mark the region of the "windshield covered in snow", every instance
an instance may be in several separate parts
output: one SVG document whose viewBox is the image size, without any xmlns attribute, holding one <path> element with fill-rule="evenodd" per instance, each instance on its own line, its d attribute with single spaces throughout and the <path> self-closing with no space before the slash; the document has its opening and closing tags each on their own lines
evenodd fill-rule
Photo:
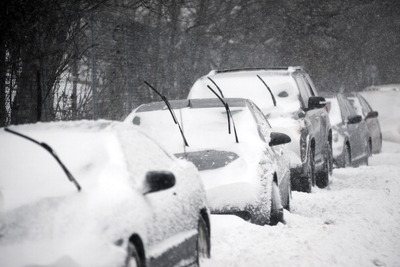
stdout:
<svg viewBox="0 0 400 267">
<path fill-rule="evenodd" d="M 235 141 L 235 137 L 232 130 L 230 135 L 228 132 L 228 123 L 226 110 L 221 102 L 208 107 L 204 106 L 178 107 L 183 102 L 171 102 L 177 118 L 181 125 L 189 145 L 185 151 L 197 151 L 205 149 L 217 148 L 231 150 L 228 148 L 245 143 L 260 142 L 260 133 L 252 113 L 247 106 L 231 106 L 230 109 L 235 122 L 239 140 L 238 145 Z M 184 151 L 183 142 L 182 138 L 177 127 L 174 123 L 168 110 L 163 104 L 162 107 L 151 110 L 146 109 L 146 105 L 136 111 L 132 123 L 141 126 L 151 136 L 156 139 L 168 150 L 174 153 L 180 153 Z"/>
<path fill-rule="evenodd" d="M 250 99 L 261 109 L 264 114 L 268 114 L 270 116 L 279 116 L 290 115 L 300 109 L 299 94 L 295 81 L 291 76 L 274 72 L 259 71 L 249 72 L 242 71 L 244 72 L 226 73 L 220 73 L 210 76 L 220 88 L 225 97 L 241 97 Z M 207 88 L 207 84 L 214 88 L 214 86 L 207 77 L 203 77 L 194 84 L 189 95 L 189 98 L 204 98 L 213 97 L 212 93 Z M 274 107 L 273 99 L 268 89 L 257 76 L 258 74 L 271 90 L 276 100 L 276 107 Z"/>
</svg>

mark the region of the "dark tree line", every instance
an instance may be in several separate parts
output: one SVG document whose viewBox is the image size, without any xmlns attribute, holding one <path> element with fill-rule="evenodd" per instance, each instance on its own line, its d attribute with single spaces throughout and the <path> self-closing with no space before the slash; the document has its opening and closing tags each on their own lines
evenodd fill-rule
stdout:
<svg viewBox="0 0 400 267">
<path fill-rule="evenodd" d="M 3 0 L 0 5 L 0 126 L 41 121 L 87 119 L 121 119 L 141 103 L 159 100 L 142 82 L 147 80 L 171 99 L 186 97 L 192 83 L 199 77 L 214 69 L 300 65 L 310 73 L 320 91 L 359 90 L 371 84 L 400 83 L 400 4 L 395 0 L 219 0 L 104 0 L 100 1 L 88 0 Z"/>
</svg>

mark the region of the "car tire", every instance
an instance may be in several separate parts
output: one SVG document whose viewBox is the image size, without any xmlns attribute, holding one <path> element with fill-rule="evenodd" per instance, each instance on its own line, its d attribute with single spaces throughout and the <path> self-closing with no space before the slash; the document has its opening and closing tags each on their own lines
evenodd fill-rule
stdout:
<svg viewBox="0 0 400 267">
<path fill-rule="evenodd" d="M 316 173 L 316 185 L 320 188 L 325 188 L 329 183 L 329 179 L 331 171 L 330 170 L 330 158 L 329 154 L 331 153 L 330 150 L 329 145 L 328 148 L 326 150 L 324 157 L 324 161 L 322 169 L 320 170 Z"/>
<path fill-rule="evenodd" d="M 284 223 L 284 214 L 283 209 L 280 192 L 278 185 L 274 182 L 272 183 L 271 198 L 271 202 L 270 221 L 269 225 L 275 225 L 279 223 L 280 222 Z"/>
<path fill-rule="evenodd" d="M 289 185 L 288 188 L 287 196 L 287 200 L 284 206 L 284 210 L 285 209 L 288 211 L 290 211 L 290 207 L 291 195 L 291 185 Z"/>
<path fill-rule="evenodd" d="M 127 250 L 127 258 L 125 262 L 125 266 L 128 267 L 142 267 L 142 266 L 139 254 L 137 249 L 135 245 L 130 242 L 129 242 Z"/>
<path fill-rule="evenodd" d="M 344 166 L 342 167 L 350 167 L 352 166 L 351 161 L 351 151 L 348 145 L 346 143 L 344 153 Z"/>
<path fill-rule="evenodd" d="M 314 152 L 311 148 L 308 152 L 307 157 L 308 167 L 307 172 L 307 176 L 302 179 L 301 178 L 300 191 L 308 193 L 311 193 L 312 187 L 314 185 L 315 177 L 315 167 Z"/>
<path fill-rule="evenodd" d="M 201 215 L 198 222 L 198 229 L 197 248 L 197 252 L 196 250 L 197 258 L 197 266 L 200 266 L 201 259 L 210 258 L 211 246 L 209 233 L 208 228 L 204 219 Z"/>
</svg>

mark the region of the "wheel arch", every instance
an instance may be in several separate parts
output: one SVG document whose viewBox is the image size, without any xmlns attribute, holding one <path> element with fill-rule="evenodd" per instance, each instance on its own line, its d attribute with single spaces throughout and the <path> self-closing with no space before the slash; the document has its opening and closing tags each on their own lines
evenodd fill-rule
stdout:
<svg viewBox="0 0 400 267">
<path fill-rule="evenodd" d="M 135 246 L 139 255 L 142 266 L 146 266 L 146 261 L 144 245 L 142 241 L 142 240 L 138 234 L 132 234 L 129 238 L 128 242 L 129 242 Z"/>
</svg>

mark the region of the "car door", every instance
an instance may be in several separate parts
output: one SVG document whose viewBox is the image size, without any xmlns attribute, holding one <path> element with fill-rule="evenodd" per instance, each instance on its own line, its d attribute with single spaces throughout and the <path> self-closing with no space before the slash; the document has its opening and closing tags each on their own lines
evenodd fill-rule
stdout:
<svg viewBox="0 0 400 267">
<path fill-rule="evenodd" d="M 310 96 L 314 96 L 315 92 L 312 90 L 311 86 L 307 81 L 304 75 L 300 74 L 295 74 L 294 77 L 298 85 L 300 93 L 301 102 L 305 111 L 305 123 L 309 134 L 311 138 L 315 139 L 315 162 L 319 163 L 323 161 L 323 147 L 325 144 L 325 136 L 322 130 L 323 127 L 322 122 L 321 109 L 316 109 L 308 110 L 308 100 Z"/>
<path fill-rule="evenodd" d="M 382 139 L 380 126 L 379 122 L 378 117 L 368 118 L 366 118 L 368 113 L 373 111 L 373 110 L 369 104 L 364 97 L 363 97 L 359 94 L 357 94 L 357 98 L 358 98 L 362 107 L 363 117 L 363 118 L 367 124 L 368 129 L 372 140 L 372 147 L 374 152 L 379 152 L 381 147 Z"/>
<path fill-rule="evenodd" d="M 366 127 L 364 122 L 355 123 L 351 124 L 347 122 L 349 117 L 358 116 L 355 110 L 348 100 L 344 96 L 340 95 L 337 97 L 346 113 L 344 120 L 346 124 L 348 130 L 351 148 L 351 152 L 352 160 L 358 160 L 365 156 L 367 144 Z"/>
<path fill-rule="evenodd" d="M 274 171 L 277 173 L 278 185 L 281 193 L 282 199 L 286 199 L 290 193 L 290 178 L 289 163 L 288 159 L 285 154 L 285 149 L 282 145 L 271 147 L 267 144 L 265 153 L 268 155 L 272 163 L 272 166 L 277 166 Z M 267 119 L 260 109 L 252 102 L 248 100 L 248 105 L 254 116 L 257 124 L 260 135 L 263 135 L 265 140 L 268 140 L 270 135 L 273 130 L 270 125 Z"/>
<path fill-rule="evenodd" d="M 198 202 L 199 194 L 194 193 L 199 186 L 200 180 L 196 175 L 197 172 L 194 166 L 190 164 L 179 164 L 177 159 L 167 153 L 154 142 L 148 138 L 141 138 L 140 145 L 134 145 L 138 142 L 125 142 L 126 145 L 132 143 L 132 146 L 124 148 L 131 173 L 136 177 L 134 186 L 140 189 L 146 187 L 146 174 L 150 171 L 169 171 L 173 173 L 175 177 L 175 185 L 168 189 L 143 195 L 148 208 L 149 209 L 142 211 L 147 213 L 151 219 L 146 226 L 147 230 L 146 251 L 146 257 L 155 259 L 168 249 L 175 248 L 181 251 L 186 251 L 180 249 L 183 241 L 191 238 L 195 238 L 197 233 L 197 227 L 198 213 L 193 210 L 197 205 L 192 202 Z M 136 156 L 140 152 L 140 157 Z M 170 261 L 176 260 L 175 258 Z"/>
</svg>

